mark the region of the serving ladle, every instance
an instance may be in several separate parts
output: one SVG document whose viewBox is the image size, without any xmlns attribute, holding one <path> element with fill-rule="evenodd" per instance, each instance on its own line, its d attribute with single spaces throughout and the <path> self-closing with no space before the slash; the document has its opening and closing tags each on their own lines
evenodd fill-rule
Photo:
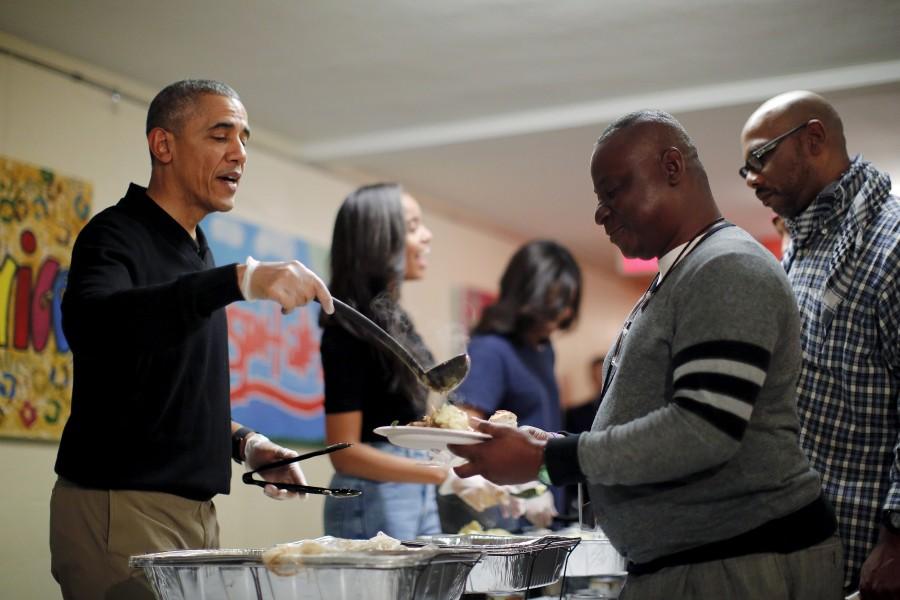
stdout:
<svg viewBox="0 0 900 600">
<path fill-rule="evenodd" d="M 376 342 L 392 353 L 416 376 L 417 380 L 430 389 L 439 393 L 446 393 L 457 387 L 467 375 L 470 365 L 470 360 L 467 354 L 457 355 L 426 370 L 407 349 L 388 333 L 379 326 L 357 310 L 336 298 L 333 298 L 336 313 L 353 325 L 370 339 Z"/>
</svg>

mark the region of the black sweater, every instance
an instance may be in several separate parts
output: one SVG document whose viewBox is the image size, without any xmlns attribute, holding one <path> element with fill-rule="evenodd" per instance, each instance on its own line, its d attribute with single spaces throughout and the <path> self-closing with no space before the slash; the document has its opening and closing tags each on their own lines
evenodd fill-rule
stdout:
<svg viewBox="0 0 900 600">
<path fill-rule="evenodd" d="M 234 264 L 217 268 L 203 233 L 198 226 L 196 241 L 148 196 L 145 188 L 132 184 L 123 200 L 92 218 L 75 241 L 66 291 L 62 300 L 63 329 L 74 356 L 72 412 L 63 432 L 56 463 L 56 473 L 76 483 L 90 488 L 162 491 L 204 501 L 216 494 L 230 491 L 230 408 L 226 305 L 241 298 Z"/>
</svg>

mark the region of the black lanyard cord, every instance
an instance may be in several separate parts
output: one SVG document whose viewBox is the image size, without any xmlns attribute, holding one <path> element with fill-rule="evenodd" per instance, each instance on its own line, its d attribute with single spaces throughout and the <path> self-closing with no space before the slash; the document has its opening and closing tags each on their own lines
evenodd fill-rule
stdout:
<svg viewBox="0 0 900 600">
<path fill-rule="evenodd" d="M 601 403 L 617 370 L 617 361 L 623 340 L 638 313 L 642 313 L 653 296 L 661 287 L 668 277 L 681 261 L 686 256 L 707 239 L 719 230 L 732 226 L 732 223 L 725 221 L 724 217 L 720 217 L 707 225 L 691 238 L 678 254 L 670 267 L 663 276 L 658 272 L 647 289 L 641 296 L 624 323 L 615 342 L 600 397 Z"/>
</svg>

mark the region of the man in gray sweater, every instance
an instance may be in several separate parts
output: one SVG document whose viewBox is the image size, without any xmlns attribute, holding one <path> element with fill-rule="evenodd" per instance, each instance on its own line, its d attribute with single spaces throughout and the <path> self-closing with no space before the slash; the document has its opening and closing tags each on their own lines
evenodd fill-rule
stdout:
<svg viewBox="0 0 900 600">
<path fill-rule="evenodd" d="M 744 231 L 722 220 L 693 142 L 673 116 L 656 110 L 628 114 L 607 128 L 595 146 L 590 169 L 598 202 L 594 219 L 626 257 L 659 258 L 660 273 L 630 314 L 605 363 L 604 397 L 590 432 L 563 437 L 478 423 L 494 439 L 475 446 L 454 446 L 452 450 L 470 461 L 456 471 L 462 477 L 478 473 L 501 485 L 539 478 L 557 484 L 587 480 L 598 521 L 618 551 L 628 559 L 628 577 L 622 598 L 834 599 L 842 597 L 842 552 L 831 507 L 821 498 L 820 482 L 798 446 L 795 388 L 800 363 L 798 310 L 786 277 L 775 259 Z"/>
</svg>

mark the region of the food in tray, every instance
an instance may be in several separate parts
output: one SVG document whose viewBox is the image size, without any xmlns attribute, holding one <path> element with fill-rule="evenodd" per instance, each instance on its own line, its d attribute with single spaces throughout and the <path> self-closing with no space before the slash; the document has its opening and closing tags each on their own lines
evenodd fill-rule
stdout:
<svg viewBox="0 0 900 600">
<path fill-rule="evenodd" d="M 481 524 L 477 520 L 473 520 L 465 525 L 459 530 L 458 534 L 463 535 L 470 535 L 475 534 L 501 536 L 512 536 L 513 534 L 505 529 L 497 528 L 492 528 L 485 530 Z"/>
<path fill-rule="evenodd" d="M 409 423 L 410 426 L 428 427 L 454 430 L 473 431 L 469 423 L 469 416 L 465 411 L 448 402 L 446 402 L 431 414 L 426 416 L 421 420 Z M 487 420 L 494 424 L 517 427 L 517 417 L 515 413 L 505 410 L 498 410 Z"/>
<path fill-rule="evenodd" d="M 278 575 L 286 576 L 296 574 L 304 556 L 356 552 L 396 550 L 403 551 L 410 550 L 399 540 L 380 532 L 375 537 L 365 540 L 326 537 L 317 539 L 309 539 L 277 545 L 266 550 L 263 554 L 263 561 L 268 569 Z"/>
</svg>

